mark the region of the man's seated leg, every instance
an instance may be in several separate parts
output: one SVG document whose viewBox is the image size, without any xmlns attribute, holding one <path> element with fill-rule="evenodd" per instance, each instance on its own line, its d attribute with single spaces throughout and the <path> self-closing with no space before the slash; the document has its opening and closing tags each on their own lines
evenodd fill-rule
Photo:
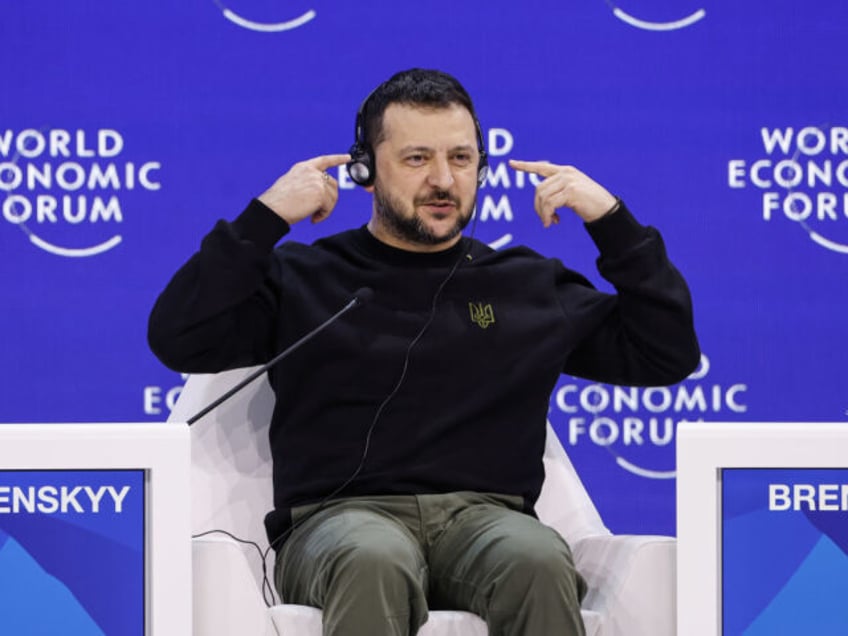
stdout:
<svg viewBox="0 0 848 636">
<path fill-rule="evenodd" d="M 534 518 L 480 495 L 470 495 L 468 506 L 455 513 L 448 511 L 449 516 L 440 535 L 435 524 L 429 556 L 431 584 L 430 591 L 431 608 L 463 609 L 479 615 L 487 622 L 490 636 L 534 636 L 552 634 L 559 636 L 583 636 L 585 631 L 580 614 L 580 602 L 586 591 L 585 582 L 576 570 L 570 548 L 557 533 Z"/>
<path fill-rule="evenodd" d="M 427 570 L 420 545 L 403 523 L 380 508 L 360 500 L 352 499 L 336 503 L 308 518 L 296 528 L 285 544 L 278 558 L 276 576 L 277 588 L 284 602 L 314 606 L 323 609 L 323 633 L 327 636 L 360 636 L 364 634 L 402 636 L 416 633 L 419 626 L 427 620 L 427 604 L 426 600 Z M 294 519 L 303 518 L 302 510 L 298 510 Z"/>
</svg>

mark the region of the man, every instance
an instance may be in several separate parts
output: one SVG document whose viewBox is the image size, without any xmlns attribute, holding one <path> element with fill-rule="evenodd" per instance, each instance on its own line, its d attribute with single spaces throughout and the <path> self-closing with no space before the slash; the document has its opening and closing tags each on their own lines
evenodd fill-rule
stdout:
<svg viewBox="0 0 848 636">
<path fill-rule="evenodd" d="M 268 372 L 277 400 L 270 431 L 274 468 L 274 509 L 265 519 L 270 541 L 277 551 L 276 584 L 285 601 L 323 607 L 325 635 L 415 634 L 431 608 L 466 609 L 485 618 L 491 635 L 583 635 L 579 605 L 586 588 L 564 540 L 532 515 L 542 482 L 546 416 L 550 394 L 562 371 L 616 384 L 655 385 L 679 382 L 694 369 L 700 357 L 686 284 L 667 259 L 659 233 L 637 223 L 622 202 L 577 169 L 543 162 L 513 161 L 511 167 L 543 176 L 534 204 L 545 228 L 557 223 L 560 208 L 575 210 L 600 249 L 599 271 L 617 287 L 617 295 L 599 293 L 580 275 L 523 247 L 498 252 L 460 234 L 472 215 L 485 163 L 482 135 L 468 94 L 455 79 L 441 72 L 415 69 L 395 75 L 367 97 L 357 118 L 357 142 L 350 154 L 320 156 L 295 165 L 231 223 L 220 221 L 160 296 L 150 318 L 150 346 L 167 366 L 187 372 L 210 372 L 265 362 L 347 303 L 356 290 L 368 287 L 374 297 Z M 368 226 L 321 239 L 311 246 L 294 243 L 273 247 L 299 221 L 322 222 L 335 208 L 339 187 L 327 171 L 348 162 L 351 174 L 373 194 L 373 211 Z"/>
</svg>

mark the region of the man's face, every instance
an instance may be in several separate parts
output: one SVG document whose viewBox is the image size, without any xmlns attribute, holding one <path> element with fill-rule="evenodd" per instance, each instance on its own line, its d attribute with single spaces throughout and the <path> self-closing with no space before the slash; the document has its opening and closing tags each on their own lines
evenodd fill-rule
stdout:
<svg viewBox="0 0 848 636">
<path fill-rule="evenodd" d="M 436 251 L 448 248 L 459 240 L 461 231 L 469 221 L 475 204 L 479 155 L 474 121 L 468 110 L 458 104 L 442 108 L 432 108 L 393 103 L 386 108 L 383 118 L 383 140 L 375 147 L 376 179 L 373 186 L 374 208 L 368 227 L 374 236 L 390 245 L 412 251 Z"/>
</svg>

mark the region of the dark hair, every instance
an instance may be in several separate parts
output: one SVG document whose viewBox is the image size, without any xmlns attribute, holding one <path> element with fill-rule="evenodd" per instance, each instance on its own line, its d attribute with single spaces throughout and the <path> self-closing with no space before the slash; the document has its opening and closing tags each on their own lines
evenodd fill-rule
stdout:
<svg viewBox="0 0 848 636">
<path fill-rule="evenodd" d="M 361 121 L 366 142 L 372 149 L 383 140 L 383 118 L 386 108 L 393 103 L 440 108 L 445 108 L 454 104 L 461 105 L 468 110 L 475 122 L 477 118 L 470 96 L 456 78 L 442 71 L 414 68 L 397 73 L 380 85 L 366 98 L 361 107 Z"/>
</svg>

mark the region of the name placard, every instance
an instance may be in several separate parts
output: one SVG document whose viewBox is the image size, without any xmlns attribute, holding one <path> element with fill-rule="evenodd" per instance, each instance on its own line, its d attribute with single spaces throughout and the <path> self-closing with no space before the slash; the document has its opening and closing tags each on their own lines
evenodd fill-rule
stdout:
<svg viewBox="0 0 848 636">
<path fill-rule="evenodd" d="M 815 634 L 848 634 L 848 609 L 844 601 L 848 578 L 848 468 L 802 468 L 724 468 L 721 472 L 721 560 L 722 634 L 752 634 L 809 633 L 811 622 L 808 610 L 815 607 Z"/>
<path fill-rule="evenodd" d="M 0 470 L 0 624 L 4 633 L 39 633 L 106 634 L 120 636 L 145 636 L 145 557 L 144 530 L 145 470 Z"/>
</svg>

